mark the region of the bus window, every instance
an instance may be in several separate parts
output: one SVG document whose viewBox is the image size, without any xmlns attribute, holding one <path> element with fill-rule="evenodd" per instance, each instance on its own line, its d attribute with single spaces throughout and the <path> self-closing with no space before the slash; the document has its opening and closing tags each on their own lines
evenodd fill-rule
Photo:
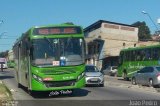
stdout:
<svg viewBox="0 0 160 106">
<path fill-rule="evenodd" d="M 135 51 L 131 51 L 131 61 L 135 61 L 136 52 Z"/>
<path fill-rule="evenodd" d="M 142 49 L 140 52 L 140 59 L 141 61 L 145 60 L 145 51 Z"/>
<path fill-rule="evenodd" d="M 151 58 L 151 49 L 146 49 L 145 52 L 146 53 L 145 56 L 145 60 L 150 60 Z"/>
<path fill-rule="evenodd" d="M 158 50 L 159 52 L 158 48 L 154 48 L 152 52 L 152 57 L 154 60 L 158 60 Z"/>
<path fill-rule="evenodd" d="M 136 60 L 139 61 L 141 60 L 140 56 L 141 58 L 140 50 L 137 50 L 136 53 Z"/>
<path fill-rule="evenodd" d="M 122 65 L 124 56 L 124 52 L 120 52 L 119 61 L 119 65 Z"/>
</svg>

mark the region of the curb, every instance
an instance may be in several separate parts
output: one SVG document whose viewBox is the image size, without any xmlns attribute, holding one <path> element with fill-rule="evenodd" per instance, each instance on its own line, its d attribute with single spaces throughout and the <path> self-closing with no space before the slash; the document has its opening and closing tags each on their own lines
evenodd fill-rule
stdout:
<svg viewBox="0 0 160 106">
<path fill-rule="evenodd" d="M 138 90 L 150 92 L 159 93 L 160 92 L 160 88 L 156 88 L 150 87 L 139 85 L 134 85 L 130 84 L 118 83 L 110 81 L 106 81 L 105 84 L 106 86 L 110 86 L 117 87 L 126 88 L 130 89 L 130 88 L 134 90 Z"/>
<path fill-rule="evenodd" d="M 118 79 L 124 79 L 122 77 L 118 77 L 106 76 L 107 75 L 104 76 L 105 80 L 105 84 L 111 86 L 118 87 L 116 86 L 123 88 L 127 88 L 135 90 L 139 89 L 137 90 L 141 90 L 149 92 L 159 93 L 160 92 L 160 88 L 148 87 L 149 86 L 136 85 L 132 85 L 131 82 L 127 82 L 127 83 L 122 81 L 118 81 Z M 114 81 L 109 81 L 112 80 Z"/>
<path fill-rule="evenodd" d="M 2 85 L 5 90 L 6 91 L 2 94 L 5 94 L 8 100 L 13 100 L 12 94 L 8 88 L 3 82 L 4 81 L 0 80 L 0 84 Z"/>
</svg>

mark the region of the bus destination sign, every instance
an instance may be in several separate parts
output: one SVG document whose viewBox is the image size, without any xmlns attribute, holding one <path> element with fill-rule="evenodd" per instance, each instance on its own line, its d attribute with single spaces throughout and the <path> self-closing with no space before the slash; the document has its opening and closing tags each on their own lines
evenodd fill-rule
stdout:
<svg viewBox="0 0 160 106">
<path fill-rule="evenodd" d="M 57 35 L 62 34 L 80 34 L 81 32 L 80 28 L 78 27 L 50 27 L 46 28 L 35 28 L 33 32 L 34 35 L 48 35 L 59 34 Z"/>
</svg>

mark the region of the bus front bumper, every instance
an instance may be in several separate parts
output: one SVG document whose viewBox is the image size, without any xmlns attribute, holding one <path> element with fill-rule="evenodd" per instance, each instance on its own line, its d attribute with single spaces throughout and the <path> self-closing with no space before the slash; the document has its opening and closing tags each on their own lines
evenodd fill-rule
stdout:
<svg viewBox="0 0 160 106">
<path fill-rule="evenodd" d="M 78 81 L 74 80 L 66 81 L 58 81 L 60 82 L 56 81 L 55 82 L 53 81 L 52 81 L 48 82 L 50 81 L 46 82 L 40 82 L 34 79 L 31 80 L 31 85 L 30 90 L 35 91 L 52 91 L 56 90 L 54 91 L 59 90 L 63 90 L 72 89 L 81 88 L 85 86 L 85 79 L 84 77 L 82 78 Z"/>
</svg>

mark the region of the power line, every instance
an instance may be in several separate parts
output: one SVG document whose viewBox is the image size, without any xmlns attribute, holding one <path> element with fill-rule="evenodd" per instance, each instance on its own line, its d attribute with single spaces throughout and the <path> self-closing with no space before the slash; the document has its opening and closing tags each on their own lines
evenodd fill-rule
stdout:
<svg viewBox="0 0 160 106">
<path fill-rule="evenodd" d="M 145 11 L 142 11 L 143 14 L 147 15 L 155 27 L 156 27 L 157 31 L 159 31 L 159 29 L 151 17 L 150 14 Z"/>
</svg>

